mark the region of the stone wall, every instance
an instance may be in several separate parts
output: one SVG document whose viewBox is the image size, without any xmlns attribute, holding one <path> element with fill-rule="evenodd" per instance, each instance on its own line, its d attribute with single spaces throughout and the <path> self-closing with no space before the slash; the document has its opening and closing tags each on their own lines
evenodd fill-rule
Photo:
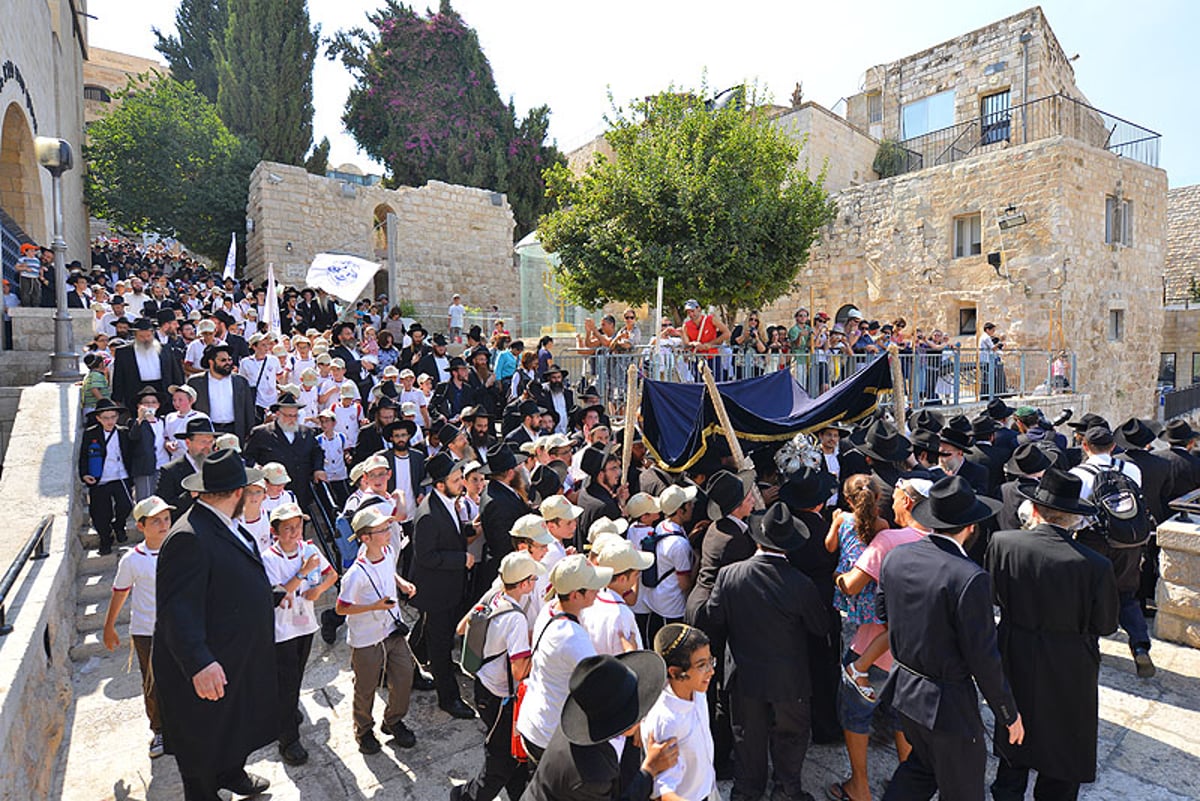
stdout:
<svg viewBox="0 0 1200 801">
<path fill-rule="evenodd" d="M 1190 303 L 1196 306 L 1200 298 L 1200 209 L 1200 184 L 1173 188 L 1168 191 L 1167 253 L 1164 277 L 1164 289 L 1165 301 L 1169 304 Z"/>
<path fill-rule="evenodd" d="M 85 120 L 89 123 L 109 112 L 116 102 L 111 96 L 127 87 L 130 78 L 154 72 L 168 74 L 169 67 L 159 61 L 95 47 L 90 47 L 88 61 L 83 64 L 83 84 L 85 88 L 95 87 L 104 89 L 110 94 L 110 101 L 84 98 Z"/>
<path fill-rule="evenodd" d="M 1193 371 L 1193 360 L 1200 355 L 1200 304 L 1189 307 L 1170 307 L 1164 310 L 1164 323 L 1160 353 L 1175 353 L 1176 370 L 1175 384 L 1178 388 L 1200 380 L 1200 369 Z M 1197 368 L 1200 368 L 1200 360 L 1197 360 Z M 1168 243 L 1168 254 L 1172 251 Z"/>
<path fill-rule="evenodd" d="M 875 140 L 820 105 L 810 102 L 784 113 L 775 119 L 773 123 L 801 146 L 797 167 L 815 178 L 822 169 L 826 170 L 824 188 L 830 192 L 837 192 L 849 187 L 878 179 L 872 168 L 878 145 Z"/>
<path fill-rule="evenodd" d="M 1052 345 L 1077 352 L 1079 391 L 1090 393 L 1092 409 L 1113 419 L 1152 413 L 1162 315 L 1159 301 L 1166 188 L 1166 173 L 1061 136 L 847 189 L 837 195 L 838 211 L 799 277 L 800 289 L 763 312 L 767 320 L 788 320 L 796 306 L 809 306 L 810 292 L 816 307 L 833 315 L 843 304 L 854 303 L 870 318 L 888 320 L 901 316 L 928 332 L 936 327 L 957 335 L 960 309 L 974 310 L 980 330 L 987 319 L 1009 336 L 1009 347 L 1048 349 L 1052 324 L 1058 330 L 1060 304 L 1063 338 L 1055 337 Z M 1134 203 L 1135 225 L 1132 248 L 1104 245 L 1105 196 L 1118 188 Z M 981 214 L 982 253 L 954 258 L 955 217 Z M 996 222 L 1010 203 L 1026 214 L 1028 224 L 1002 233 Z M 1107 341 L 1109 310 L 1123 311 L 1122 340 Z M 998 276 L 986 259 L 991 251 L 1004 251 L 1006 279 Z M 969 348 L 975 337 L 962 337 Z"/>
<path fill-rule="evenodd" d="M 1182 522 L 1176 517 L 1158 527 L 1157 539 L 1160 549 L 1160 579 L 1158 583 L 1156 603 L 1158 611 L 1154 620 L 1155 636 L 1200 649 L 1200 528 L 1194 521 Z"/>
<path fill-rule="evenodd" d="M 310 174 L 302 168 L 262 161 L 251 175 L 247 213 L 255 229 L 247 236 L 247 277 L 260 281 L 271 263 L 280 282 L 301 286 L 313 257 L 320 252 L 348 253 L 386 264 L 388 248 L 384 231 L 375 227 L 390 214 L 396 214 L 396 272 L 393 286 L 397 299 L 448 306 L 452 293 L 459 292 L 467 306 L 488 308 L 493 303 L 505 309 L 519 308 L 519 281 L 513 255 L 514 220 L 506 199 L 501 193 L 431 181 L 421 188 L 403 187 L 395 190 L 364 186 Z M 372 295 L 387 291 L 386 275 L 366 291 Z"/>
</svg>

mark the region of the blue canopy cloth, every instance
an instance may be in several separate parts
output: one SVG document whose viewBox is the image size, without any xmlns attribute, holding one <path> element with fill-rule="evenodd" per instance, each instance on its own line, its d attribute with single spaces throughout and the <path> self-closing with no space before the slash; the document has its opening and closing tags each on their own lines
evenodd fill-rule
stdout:
<svg viewBox="0 0 1200 801">
<path fill-rule="evenodd" d="M 802 432 L 814 432 L 834 422 L 852 423 L 872 413 L 878 405 L 880 391 L 893 388 L 887 356 L 885 352 L 867 363 L 855 374 L 816 398 L 811 398 L 788 370 L 777 370 L 763 376 L 738 381 L 718 382 L 717 386 L 736 437 L 749 442 L 785 441 Z M 695 464 L 705 453 L 709 435 L 725 435 L 704 383 L 674 383 L 646 379 L 644 383 L 640 408 L 644 443 L 651 453 L 668 471 L 683 471 Z"/>
</svg>

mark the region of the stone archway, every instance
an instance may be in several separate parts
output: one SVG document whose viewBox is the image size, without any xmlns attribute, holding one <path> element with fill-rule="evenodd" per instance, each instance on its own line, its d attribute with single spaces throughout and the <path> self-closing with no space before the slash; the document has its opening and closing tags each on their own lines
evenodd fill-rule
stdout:
<svg viewBox="0 0 1200 801">
<path fill-rule="evenodd" d="M 29 236 L 41 244 L 48 244 L 48 238 L 40 177 L 32 133 L 24 114 L 17 103 L 11 103 L 6 109 L 0 125 L 0 205 Z"/>
</svg>

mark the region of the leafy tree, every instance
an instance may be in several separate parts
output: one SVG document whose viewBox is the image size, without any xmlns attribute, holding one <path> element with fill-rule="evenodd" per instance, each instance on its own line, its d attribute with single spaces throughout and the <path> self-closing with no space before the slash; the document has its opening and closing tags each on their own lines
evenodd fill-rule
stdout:
<svg viewBox="0 0 1200 801">
<path fill-rule="evenodd" d="M 315 145 L 312 151 L 304 163 L 305 168 L 309 173 L 321 176 L 325 175 L 327 171 L 331 146 L 328 137 L 323 137 L 321 142 Z"/>
<path fill-rule="evenodd" d="M 258 156 L 255 145 L 232 134 L 221 121 L 214 106 L 189 83 L 182 84 L 170 77 L 161 76 L 135 91 L 135 78 L 119 95 L 121 101 L 109 113 L 89 126 L 85 155 L 88 168 L 86 175 L 86 197 L 92 213 L 127 231 L 171 233 L 196 252 L 217 260 L 223 260 L 231 233 L 244 225 L 247 183 Z"/>
<path fill-rule="evenodd" d="M 312 69 L 319 41 L 319 28 L 310 28 L 306 0 L 228 0 L 228 23 L 223 35 L 215 44 L 218 90 L 217 104 L 221 118 L 233 133 L 256 140 L 264 159 L 302 166 L 312 143 Z"/>
<path fill-rule="evenodd" d="M 213 48 L 213 38 L 223 38 L 228 19 L 227 0 L 182 0 L 176 12 L 177 36 L 165 36 L 156 27 L 153 32 L 157 39 L 155 47 L 167 60 L 173 77 L 180 82 L 192 81 L 200 93 L 213 103 L 217 101 L 218 85 Z"/>
<path fill-rule="evenodd" d="M 437 13 L 420 14 L 397 0 L 385 0 L 385 6 L 367 17 L 374 30 L 358 28 L 336 34 L 327 52 L 331 59 L 339 59 L 358 80 L 347 100 L 343 121 L 360 146 L 389 170 L 388 185 L 421 185 L 432 179 L 506 192 L 517 222 L 517 238 L 532 230 L 539 215 L 547 209 L 542 172 L 548 165 L 565 161 L 554 146 L 545 143 L 550 110 L 544 106 L 534 109 L 518 123 L 514 108 L 500 99 L 489 63 L 474 32 L 445 0 Z"/>
<path fill-rule="evenodd" d="M 796 168 L 799 148 L 755 108 L 754 100 L 709 107 L 695 95 L 670 90 L 633 104 L 629 114 L 615 106 L 606 138 L 614 153 L 612 160 L 598 155 L 578 179 L 564 165 L 555 165 L 546 172 L 548 192 L 559 206 L 541 220 L 538 231 L 543 248 L 561 257 L 555 273 L 566 295 L 579 305 L 593 309 L 611 300 L 636 305 L 654 302 L 657 277 L 664 277 L 664 304 L 678 314 L 689 296 L 722 307 L 730 320 L 739 309 L 759 308 L 791 291 L 821 226 L 833 219 L 835 208 L 823 187 L 824 170 L 815 178 Z"/>
</svg>

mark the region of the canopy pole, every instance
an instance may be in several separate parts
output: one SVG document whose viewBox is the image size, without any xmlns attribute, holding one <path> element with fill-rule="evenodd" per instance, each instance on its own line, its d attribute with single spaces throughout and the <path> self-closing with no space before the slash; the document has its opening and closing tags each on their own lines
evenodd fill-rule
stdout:
<svg viewBox="0 0 1200 801">
<path fill-rule="evenodd" d="M 622 450 L 621 484 L 626 484 L 632 455 L 632 446 L 634 437 L 638 403 L 637 362 L 631 362 L 627 370 L 627 385 Z"/>
<path fill-rule="evenodd" d="M 663 350 L 661 340 L 662 336 L 663 302 L 664 279 L 661 275 L 657 277 L 656 306 L 654 327 L 651 333 L 655 339 L 656 345 L 652 354 L 655 380 L 662 380 L 662 363 L 661 354 Z"/>
<path fill-rule="evenodd" d="M 735 461 L 742 470 L 754 470 L 753 464 L 744 454 L 729 419 L 728 414 L 707 360 L 700 359 L 700 370 L 703 380 L 732 455 Z M 756 483 L 751 490 L 755 500 L 755 510 L 761 510 L 765 508 L 765 504 Z"/>
<path fill-rule="evenodd" d="M 907 436 L 908 431 L 906 410 L 907 406 L 906 389 L 903 377 L 898 346 L 894 342 L 889 344 L 887 350 L 892 383 L 893 405 L 897 430 L 903 435 Z"/>
</svg>

